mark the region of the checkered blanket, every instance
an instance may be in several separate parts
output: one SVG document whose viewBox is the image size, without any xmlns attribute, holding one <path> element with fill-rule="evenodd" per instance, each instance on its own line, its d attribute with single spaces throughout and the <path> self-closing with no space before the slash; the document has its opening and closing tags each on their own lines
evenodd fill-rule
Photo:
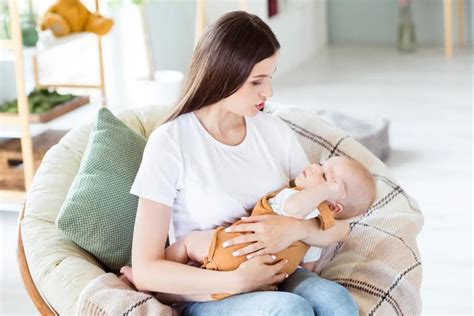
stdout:
<svg viewBox="0 0 474 316">
<path fill-rule="evenodd" d="M 108 316 L 121 315 L 125 316 L 130 315 L 139 315 L 174 316 L 178 314 L 172 310 L 169 306 L 162 304 L 151 295 L 135 291 L 122 281 L 113 273 L 107 273 L 98 277 L 88 284 L 81 293 L 78 300 L 77 315 L 92 316 Z"/>
<path fill-rule="evenodd" d="M 319 118 L 313 113 L 299 109 L 277 108 L 273 112 L 289 125 L 296 133 L 310 161 L 315 162 L 327 159 L 335 155 L 353 158 L 364 164 L 372 173 L 376 181 L 377 196 L 376 200 L 367 213 L 358 218 L 351 223 L 351 230 L 348 240 L 325 248 L 315 270 L 320 276 L 338 282 L 349 290 L 359 305 L 361 315 L 417 315 L 421 313 L 421 304 L 420 289 L 422 274 L 422 267 L 416 237 L 423 225 L 423 217 L 416 202 L 410 197 L 390 175 L 389 171 L 385 165 L 356 141 Z"/>
</svg>

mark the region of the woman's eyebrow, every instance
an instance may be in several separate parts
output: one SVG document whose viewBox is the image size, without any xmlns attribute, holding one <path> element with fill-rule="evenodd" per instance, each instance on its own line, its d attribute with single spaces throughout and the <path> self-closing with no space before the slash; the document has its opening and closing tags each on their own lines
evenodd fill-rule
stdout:
<svg viewBox="0 0 474 316">
<path fill-rule="evenodd" d="M 261 74 L 259 75 L 252 76 L 255 78 L 269 77 L 272 75 Z M 273 73 L 275 73 L 277 69 L 277 67 L 276 67 Z"/>
</svg>

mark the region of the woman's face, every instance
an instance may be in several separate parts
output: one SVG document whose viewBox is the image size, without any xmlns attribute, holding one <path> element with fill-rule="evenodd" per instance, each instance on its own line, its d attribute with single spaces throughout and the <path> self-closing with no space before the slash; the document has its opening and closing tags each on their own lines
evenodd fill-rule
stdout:
<svg viewBox="0 0 474 316">
<path fill-rule="evenodd" d="M 234 94 L 222 100 L 224 108 L 230 112 L 243 116 L 255 116 L 264 106 L 265 101 L 273 95 L 271 82 L 273 73 L 276 71 L 276 67 L 278 56 L 278 52 L 272 56 L 257 63 L 253 68 L 250 75 L 242 86 Z"/>
</svg>

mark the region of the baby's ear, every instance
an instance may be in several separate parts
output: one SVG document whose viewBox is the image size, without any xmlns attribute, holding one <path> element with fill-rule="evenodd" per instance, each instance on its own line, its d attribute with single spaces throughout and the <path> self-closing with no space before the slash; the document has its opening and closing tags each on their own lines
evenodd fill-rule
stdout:
<svg viewBox="0 0 474 316">
<path fill-rule="evenodd" d="M 334 216 L 335 215 L 341 213 L 343 210 L 343 206 L 342 204 L 338 202 L 334 203 L 332 202 L 328 202 L 329 206 Z"/>
</svg>

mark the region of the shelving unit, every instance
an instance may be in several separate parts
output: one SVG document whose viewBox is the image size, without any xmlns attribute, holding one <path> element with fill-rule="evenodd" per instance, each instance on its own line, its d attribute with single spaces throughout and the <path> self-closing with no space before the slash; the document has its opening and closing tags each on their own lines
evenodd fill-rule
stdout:
<svg viewBox="0 0 474 316">
<path fill-rule="evenodd" d="M 453 0 L 443 0 L 444 31 L 444 50 L 446 58 L 451 58 L 453 54 L 453 42 L 452 35 L 453 31 L 452 20 L 452 14 Z M 458 29 L 458 43 L 459 47 L 463 48 L 464 46 L 464 0 L 456 0 L 456 10 Z"/>
<path fill-rule="evenodd" d="M 57 87 L 99 89 L 102 96 L 102 106 L 106 106 L 106 99 L 104 77 L 102 46 L 101 37 L 97 37 L 98 48 L 99 80 L 99 84 L 81 84 L 65 83 L 43 84 L 40 81 L 40 74 L 37 57 L 40 54 L 52 48 L 69 43 L 85 36 L 96 36 L 84 33 L 79 33 L 68 36 L 45 43 L 38 43 L 36 48 L 23 48 L 19 14 L 17 0 L 8 0 L 8 8 L 10 20 L 10 27 L 11 39 L 0 39 L 0 49 L 2 49 L 2 60 L 10 60 L 14 61 L 15 67 L 15 72 L 16 92 L 18 104 L 18 114 L 13 116 L 0 114 L 0 126 L 19 126 L 21 130 L 21 137 L 12 134 L 2 135 L 0 132 L 0 138 L 20 138 L 25 182 L 25 191 L 10 190 L 0 189 L 0 203 L 13 203 L 21 201 L 25 198 L 25 193 L 31 185 L 35 171 L 35 166 L 32 137 L 33 136 L 30 130 L 30 113 L 29 111 L 27 93 L 25 85 L 25 58 L 32 58 L 33 72 L 34 80 L 36 88 L 59 88 Z M 99 1 L 95 0 L 95 8 L 97 14 L 99 11 Z M 35 130 L 41 130 L 40 127 Z M 42 124 L 34 124 L 38 126 Z"/>
</svg>

